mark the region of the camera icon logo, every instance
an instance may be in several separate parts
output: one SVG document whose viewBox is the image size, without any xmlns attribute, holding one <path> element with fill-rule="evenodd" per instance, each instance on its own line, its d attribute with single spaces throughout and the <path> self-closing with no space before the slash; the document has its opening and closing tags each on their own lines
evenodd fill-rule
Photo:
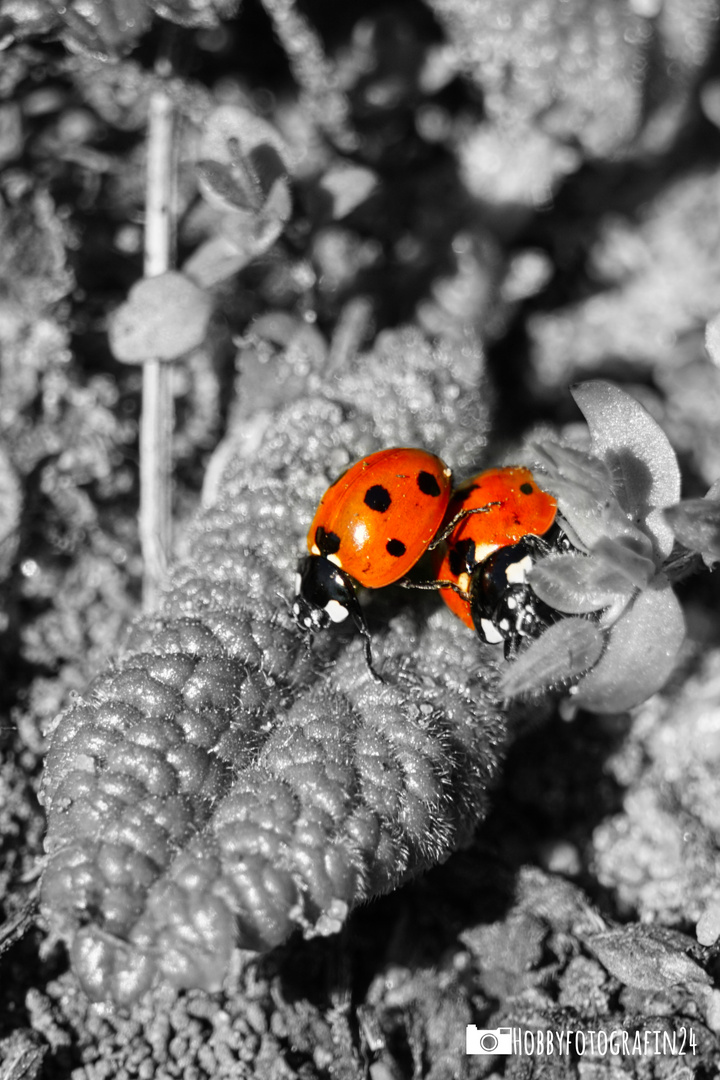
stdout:
<svg viewBox="0 0 720 1080">
<path fill-rule="evenodd" d="M 466 1026 L 466 1055 L 486 1055 L 493 1054 L 500 1055 L 504 1054 L 508 1055 L 512 1053 L 512 1027 L 502 1027 L 494 1029 L 480 1029 L 471 1024 Z"/>
</svg>

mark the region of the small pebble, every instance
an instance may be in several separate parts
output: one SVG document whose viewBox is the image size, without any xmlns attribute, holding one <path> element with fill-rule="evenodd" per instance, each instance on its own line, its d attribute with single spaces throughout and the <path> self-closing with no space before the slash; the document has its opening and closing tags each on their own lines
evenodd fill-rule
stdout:
<svg viewBox="0 0 720 1080">
<path fill-rule="evenodd" d="M 720 990 L 714 989 L 708 993 L 706 1000 L 705 1015 L 707 1024 L 710 1029 L 716 1033 L 720 1032 Z"/>
<path fill-rule="evenodd" d="M 704 946 L 713 946 L 720 936 L 720 899 L 713 899 L 706 906 L 696 925 L 696 936 L 699 943 Z"/>
</svg>

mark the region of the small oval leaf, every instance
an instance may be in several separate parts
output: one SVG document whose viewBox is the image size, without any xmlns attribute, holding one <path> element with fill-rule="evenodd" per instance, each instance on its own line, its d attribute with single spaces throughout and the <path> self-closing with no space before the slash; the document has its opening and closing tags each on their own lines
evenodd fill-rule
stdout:
<svg viewBox="0 0 720 1080">
<path fill-rule="evenodd" d="M 109 328 L 110 347 L 116 359 L 128 364 L 140 364 L 148 360 L 173 361 L 200 346 L 206 337 L 212 313 L 212 301 L 209 295 L 181 273 L 173 271 L 154 277 L 142 279 L 133 286 L 126 301 L 112 316 Z"/>
<path fill-rule="evenodd" d="M 665 575 L 659 573 L 647 589 L 639 593 L 632 603 L 612 627 L 606 649 L 599 663 L 571 691 L 573 701 L 583 708 L 602 713 L 623 711 L 641 703 L 662 687 L 669 676 L 685 635 L 685 627 L 682 609 Z"/>
<path fill-rule="evenodd" d="M 501 691 L 507 699 L 558 685 L 585 672 L 597 662 L 603 650 L 604 638 L 596 623 L 580 617 L 564 619 L 554 624 L 526 649 L 509 667 L 500 684 Z"/>
<path fill-rule="evenodd" d="M 585 614 L 608 606 L 624 596 L 629 600 L 632 591 L 625 576 L 601 559 L 592 556 L 574 555 L 548 556 L 535 566 L 529 577 L 529 583 L 537 596 L 555 610 L 570 614 Z"/>
<path fill-rule="evenodd" d="M 550 470 L 552 475 L 561 476 L 569 482 L 581 485 L 598 494 L 612 486 L 612 475 L 603 461 L 586 451 L 552 442 L 532 444 L 533 449 L 542 465 Z"/>
<path fill-rule="evenodd" d="M 652 544 L 648 536 L 635 525 L 620 504 L 613 489 L 610 471 L 600 459 L 577 449 L 553 443 L 542 443 L 533 448 L 542 464 L 538 474 L 542 476 L 544 485 L 558 500 L 559 512 L 571 535 L 573 544 L 587 551 L 594 550 L 604 538 L 621 538 L 639 552 L 652 556 Z"/>
<path fill-rule="evenodd" d="M 256 212 L 262 207 L 263 195 L 258 186 L 246 180 L 245 175 L 239 168 L 211 160 L 202 160 L 197 163 L 196 168 L 197 175 L 203 186 L 213 194 L 220 203 L 231 209 L 241 209 Z"/>
<path fill-rule="evenodd" d="M 712 563 L 720 560 L 720 499 L 706 497 L 685 500 L 664 510 L 664 516 L 675 536 L 683 545 L 692 551 L 701 553 L 706 561 Z"/>
<path fill-rule="evenodd" d="M 645 588 L 655 573 L 651 546 L 644 534 L 638 533 L 637 536 L 602 537 L 593 548 L 593 554 L 604 563 L 608 569 L 612 569 L 622 576 L 626 582 L 636 588 Z"/>
<path fill-rule="evenodd" d="M 264 215 L 286 221 L 291 208 L 288 178 L 290 153 L 279 132 L 266 121 L 239 105 L 224 105 L 213 110 L 207 120 L 202 137 L 197 167 L 200 192 L 215 208 L 246 211 L 251 216 Z"/>
<path fill-rule="evenodd" d="M 622 507 L 637 523 L 645 525 L 652 536 L 658 554 L 664 558 L 670 554 L 674 540 L 672 531 L 656 510 L 676 503 L 680 496 L 680 472 L 675 453 L 665 433 L 640 403 L 613 383 L 603 380 L 595 380 L 580 384 L 572 389 L 573 396 L 587 421 L 595 451 L 611 469 L 616 493 Z"/>
<path fill-rule="evenodd" d="M 712 981 L 707 973 L 671 940 L 663 940 L 653 933 L 652 928 L 639 925 L 616 929 L 588 936 L 585 940 L 586 944 L 613 976 L 626 985 L 649 991 L 669 989 L 675 986 L 708 986 Z M 694 943 L 688 938 L 688 949 Z"/>
<path fill-rule="evenodd" d="M 255 256 L 255 252 L 251 244 L 244 250 L 236 245 L 231 238 L 223 234 L 219 234 L 207 240 L 198 247 L 183 265 L 182 272 L 201 288 L 208 289 L 228 279 L 245 267 Z"/>
<path fill-rule="evenodd" d="M 348 215 L 370 197 L 377 186 L 377 176 L 367 168 L 361 166 L 339 165 L 330 168 L 325 172 L 319 182 L 320 191 L 330 199 L 330 217 L 334 220 L 340 220 Z"/>
</svg>

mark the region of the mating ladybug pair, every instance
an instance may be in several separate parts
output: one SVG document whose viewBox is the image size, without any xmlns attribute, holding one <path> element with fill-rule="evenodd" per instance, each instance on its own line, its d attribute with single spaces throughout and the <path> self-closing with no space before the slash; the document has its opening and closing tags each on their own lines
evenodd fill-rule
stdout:
<svg viewBox="0 0 720 1080">
<path fill-rule="evenodd" d="M 451 469 L 437 456 L 419 449 L 395 448 L 376 452 L 355 463 L 334 482 L 322 498 L 307 534 L 309 554 L 299 564 L 292 613 L 299 627 L 309 633 L 350 618 L 364 638 L 368 666 L 373 673 L 370 635 L 356 592 L 357 586 L 380 588 L 396 582 L 410 587 L 439 589 L 451 610 L 487 643 L 504 643 L 506 656 L 514 654 L 523 638 L 536 636 L 559 616 L 535 596 L 526 581 L 535 560 L 561 542 L 556 522 L 557 500 L 539 488 L 527 467 L 491 468 L 469 479 L 453 490 Z M 427 551 L 432 551 L 435 579 L 427 582 L 406 582 L 405 577 Z"/>
</svg>

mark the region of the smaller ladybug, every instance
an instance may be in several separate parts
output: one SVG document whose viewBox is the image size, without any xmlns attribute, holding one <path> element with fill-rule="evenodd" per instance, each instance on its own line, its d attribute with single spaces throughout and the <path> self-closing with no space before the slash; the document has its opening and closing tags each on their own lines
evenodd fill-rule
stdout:
<svg viewBox="0 0 720 1080">
<path fill-rule="evenodd" d="M 292 614 L 299 627 L 310 634 L 350 618 L 364 639 L 367 663 L 374 676 L 379 678 L 372 665 L 371 638 L 357 595 L 357 587 L 378 588 L 400 581 L 432 545 L 444 520 L 452 492 L 452 471 L 439 457 L 418 448 L 389 448 L 370 455 L 353 464 L 328 488 L 316 511 L 307 536 L 309 554 L 299 563 Z"/>
<path fill-rule="evenodd" d="M 562 549 L 567 543 L 556 522 L 557 503 L 554 497 L 540 488 L 529 469 L 519 466 L 488 469 L 467 480 L 456 489 L 448 506 L 445 519 L 453 528 L 444 543 L 438 547 L 434 559 L 434 570 L 446 604 L 470 629 L 474 629 L 483 640 L 491 644 L 504 643 L 506 657 L 513 656 L 523 639 L 537 636 L 560 616 L 535 595 L 528 583 L 528 575 L 537 561 L 552 550 Z M 488 511 L 481 516 L 465 513 L 477 507 L 484 507 Z"/>
</svg>

